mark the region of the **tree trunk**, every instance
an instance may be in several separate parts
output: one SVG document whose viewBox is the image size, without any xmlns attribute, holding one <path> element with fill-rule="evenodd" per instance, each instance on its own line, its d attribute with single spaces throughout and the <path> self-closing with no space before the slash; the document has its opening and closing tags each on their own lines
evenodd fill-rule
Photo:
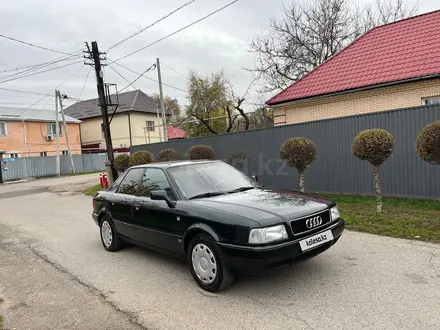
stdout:
<svg viewBox="0 0 440 330">
<path fill-rule="evenodd" d="M 380 213 L 381 213 L 382 209 L 382 198 L 380 180 L 380 167 L 376 165 L 375 165 L 373 170 L 375 189 L 376 196 L 377 212 Z"/>
<path fill-rule="evenodd" d="M 300 180 L 299 184 L 299 188 L 301 192 L 305 192 L 305 185 L 304 174 L 304 170 L 299 170 Z"/>
</svg>

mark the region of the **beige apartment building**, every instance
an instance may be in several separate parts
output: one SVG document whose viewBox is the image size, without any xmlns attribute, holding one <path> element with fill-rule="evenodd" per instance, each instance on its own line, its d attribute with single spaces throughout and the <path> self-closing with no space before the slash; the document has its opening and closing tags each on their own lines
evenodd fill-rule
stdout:
<svg viewBox="0 0 440 330">
<path fill-rule="evenodd" d="M 135 145 L 159 142 L 162 138 L 162 119 L 158 118 L 156 102 L 146 94 L 139 90 L 119 94 L 118 99 L 119 105 L 111 121 L 110 128 L 113 147 L 116 152 L 122 152 L 129 151 L 130 146 Z M 106 148 L 103 129 L 101 110 L 96 99 L 76 103 L 65 109 L 66 114 L 82 121 L 80 128 L 81 134 L 82 147 L 84 151 L 97 152 L 103 152 Z M 111 119 L 113 110 L 109 107 L 109 116 Z"/>
<path fill-rule="evenodd" d="M 366 33 L 329 60 L 266 102 L 274 109 L 274 125 L 292 124 L 401 108 L 428 105 L 440 103 L 440 58 L 436 49 L 440 46 L 440 10 L 374 28 Z"/>
</svg>

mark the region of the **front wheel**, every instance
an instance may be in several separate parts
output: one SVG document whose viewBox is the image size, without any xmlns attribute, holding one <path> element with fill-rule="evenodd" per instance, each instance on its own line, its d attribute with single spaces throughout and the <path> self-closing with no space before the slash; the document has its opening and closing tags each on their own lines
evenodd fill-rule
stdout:
<svg viewBox="0 0 440 330">
<path fill-rule="evenodd" d="M 100 231 L 101 241 L 103 246 L 106 250 L 111 252 L 115 252 L 123 248 L 123 243 L 119 237 L 116 231 L 109 215 L 105 215 L 103 219 L 100 224 Z"/>
<path fill-rule="evenodd" d="M 233 281 L 233 277 L 228 268 L 224 260 L 224 255 L 210 236 L 203 234 L 198 234 L 190 243 L 187 254 L 191 272 L 196 283 L 203 289 L 207 291 L 214 292 L 224 289 L 230 285 Z"/>
</svg>

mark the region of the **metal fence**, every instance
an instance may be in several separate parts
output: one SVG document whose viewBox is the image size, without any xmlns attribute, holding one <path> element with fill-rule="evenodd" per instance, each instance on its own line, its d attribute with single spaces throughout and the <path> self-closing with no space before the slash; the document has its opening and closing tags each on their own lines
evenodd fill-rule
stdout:
<svg viewBox="0 0 440 330">
<path fill-rule="evenodd" d="M 258 175 L 260 183 L 268 187 L 283 189 L 298 189 L 298 176 L 296 170 L 285 166 L 279 159 L 280 146 L 288 138 L 298 136 L 307 137 L 317 145 L 317 158 L 306 171 L 306 190 L 310 192 L 323 192 L 349 194 L 374 194 L 372 166 L 352 155 L 351 142 L 358 132 L 370 128 L 383 128 L 393 134 L 396 145 L 394 153 L 381 167 L 381 178 L 383 193 L 390 196 L 440 198 L 440 166 L 431 165 L 421 160 L 415 152 L 415 140 L 420 130 L 428 124 L 440 119 L 440 105 L 431 105 L 360 115 L 289 125 L 262 130 L 235 133 L 206 137 L 172 141 L 132 147 L 130 151 L 147 150 L 157 155 L 160 150 L 167 148 L 176 149 L 184 160 L 189 147 L 199 144 L 208 144 L 214 148 L 218 159 L 227 160 L 231 151 L 238 149 L 246 150 L 248 154 L 247 165 L 244 171 L 249 175 Z"/>
<path fill-rule="evenodd" d="M 56 175 L 56 156 L 46 156 L 44 157 L 9 158 L 1 159 L 0 176 L 4 182 L 17 180 L 31 177 L 33 178 L 53 176 Z M 79 155 L 73 155 L 74 164 L 76 172 L 93 172 L 103 170 L 105 170 L 105 166 L 106 156 L 99 154 L 83 154 Z M 65 155 L 60 156 L 60 163 L 61 175 L 64 175 L 72 173 L 71 165 L 69 156 Z"/>
</svg>

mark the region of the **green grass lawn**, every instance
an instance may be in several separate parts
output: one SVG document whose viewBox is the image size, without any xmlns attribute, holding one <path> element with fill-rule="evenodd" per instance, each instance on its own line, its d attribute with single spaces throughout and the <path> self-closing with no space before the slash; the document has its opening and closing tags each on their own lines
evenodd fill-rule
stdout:
<svg viewBox="0 0 440 330">
<path fill-rule="evenodd" d="M 354 196 L 332 195 L 328 194 L 320 196 L 333 200 L 338 203 L 342 218 L 346 221 L 346 228 L 350 230 L 359 231 L 375 234 L 403 238 L 413 239 L 426 241 L 440 243 L 440 201 L 396 198 L 383 198 L 383 209 L 381 214 L 376 213 L 376 199 L 371 197 Z"/>
<path fill-rule="evenodd" d="M 105 189 L 101 187 L 100 184 L 99 184 L 92 186 L 88 188 L 84 191 L 84 194 L 90 196 L 94 196 L 96 193 L 97 192 L 101 190 L 103 190 Z"/>
<path fill-rule="evenodd" d="M 0 330 L 3 330 L 4 329 L 4 325 L 3 318 L 0 314 Z"/>
</svg>

